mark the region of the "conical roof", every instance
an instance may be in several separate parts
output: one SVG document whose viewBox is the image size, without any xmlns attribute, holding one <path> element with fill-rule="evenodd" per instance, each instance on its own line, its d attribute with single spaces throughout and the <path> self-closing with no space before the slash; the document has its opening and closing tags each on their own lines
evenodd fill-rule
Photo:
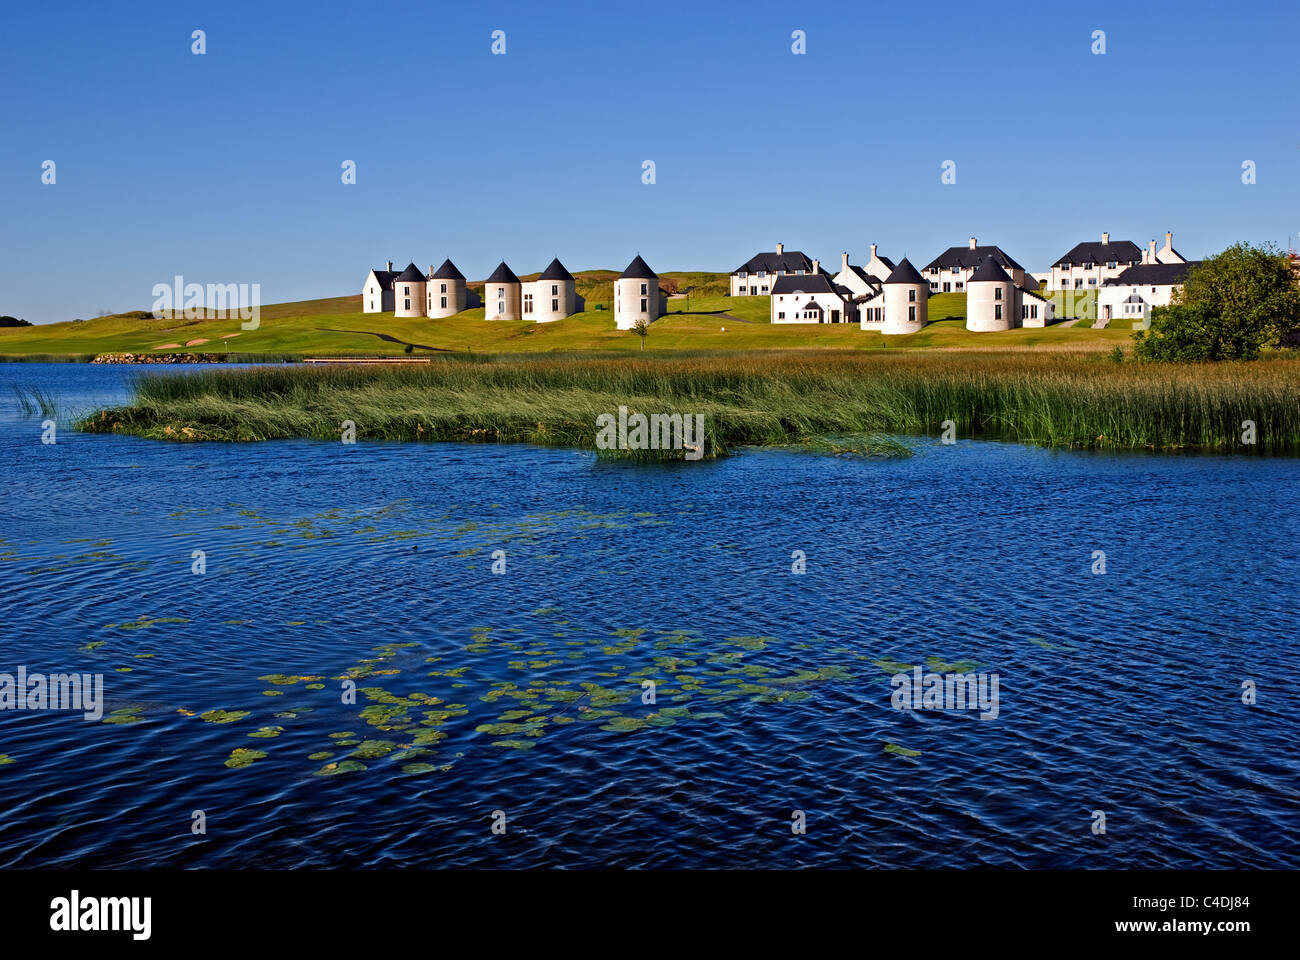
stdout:
<svg viewBox="0 0 1300 960">
<path fill-rule="evenodd" d="M 556 257 L 540 276 L 539 279 L 557 281 L 573 281 L 574 279 L 572 275 Z"/>
<path fill-rule="evenodd" d="M 658 279 L 658 275 L 649 267 L 639 254 L 638 254 L 621 275 L 619 279 Z"/>
<path fill-rule="evenodd" d="M 516 274 L 502 261 L 493 273 L 487 278 L 486 283 L 511 283 L 518 284 L 520 281 Z"/>
<path fill-rule="evenodd" d="M 464 281 L 466 278 L 450 260 L 446 259 L 443 263 L 432 275 L 430 279 L 445 280 L 453 280 Z"/>
<path fill-rule="evenodd" d="M 887 284 L 918 284 L 925 285 L 926 281 L 905 256 L 883 282 Z"/>
<path fill-rule="evenodd" d="M 419 270 L 413 262 L 394 279 L 399 282 L 424 282 L 426 278 L 423 272 Z"/>
<path fill-rule="evenodd" d="M 1011 279 L 994 257 L 990 255 L 978 266 L 969 279 L 967 283 L 984 282 L 1011 282 Z"/>
</svg>

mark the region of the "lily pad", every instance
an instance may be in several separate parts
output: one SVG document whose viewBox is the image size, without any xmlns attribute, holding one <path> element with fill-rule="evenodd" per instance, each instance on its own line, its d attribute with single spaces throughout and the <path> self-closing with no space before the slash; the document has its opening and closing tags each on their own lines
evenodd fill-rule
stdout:
<svg viewBox="0 0 1300 960">
<path fill-rule="evenodd" d="M 232 723 L 241 720 L 250 715 L 250 711 L 243 711 L 239 710 L 231 711 L 227 711 L 223 709 L 215 709 L 203 712 L 199 715 L 202 720 L 212 723 Z"/>
<path fill-rule="evenodd" d="M 366 771 L 367 767 L 363 764 L 357 761 L 351 760 L 345 760 L 340 762 L 327 764 L 319 770 L 314 773 L 315 776 L 330 776 L 345 773 Z"/>
<path fill-rule="evenodd" d="M 884 746 L 884 752 L 900 756 L 909 758 L 921 756 L 922 752 L 918 750 L 909 749 L 893 743 L 886 743 Z"/>
<path fill-rule="evenodd" d="M 232 752 L 230 757 L 226 760 L 224 765 L 229 768 L 238 768 L 247 766 L 267 756 L 266 752 L 243 748 L 236 748 Z"/>
</svg>

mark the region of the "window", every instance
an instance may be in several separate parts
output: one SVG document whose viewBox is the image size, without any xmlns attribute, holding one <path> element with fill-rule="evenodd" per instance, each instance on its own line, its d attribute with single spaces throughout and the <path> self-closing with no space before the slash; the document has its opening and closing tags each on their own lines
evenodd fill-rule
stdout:
<svg viewBox="0 0 1300 960">
<path fill-rule="evenodd" d="M 937 267 L 933 267 L 928 270 L 931 275 L 937 275 L 939 271 Z"/>
<path fill-rule="evenodd" d="M 765 295 L 769 293 L 769 287 L 765 285 L 761 287 L 761 293 Z"/>
<path fill-rule="evenodd" d="M 440 298 L 441 300 L 440 305 L 444 310 L 447 306 L 447 299 L 445 296 Z"/>
<path fill-rule="evenodd" d="M 909 289 L 909 302 L 915 302 L 917 298 L 917 293 L 915 289 Z"/>
<path fill-rule="evenodd" d="M 523 311 L 526 314 L 531 314 L 533 311 L 533 294 L 527 294 L 524 296 Z"/>
<path fill-rule="evenodd" d="M 558 285 L 552 285 L 551 292 L 551 296 L 558 296 Z"/>
<path fill-rule="evenodd" d="M 410 292 L 410 287 L 408 286 L 404 286 L 403 291 L 404 296 L 409 296 Z"/>
<path fill-rule="evenodd" d="M 1095 287 L 1097 284 L 1097 277 L 1090 277 L 1088 280 L 1088 285 L 1091 287 Z"/>
<path fill-rule="evenodd" d="M 800 276 L 805 275 L 805 270 L 803 269 L 798 269 L 795 274 Z"/>
<path fill-rule="evenodd" d="M 648 286 L 645 282 L 640 285 L 640 293 L 643 297 L 647 294 Z"/>
<path fill-rule="evenodd" d="M 551 304 L 551 312 L 559 312 L 559 303 L 558 299 L 552 299 Z"/>
<path fill-rule="evenodd" d="M 443 283 L 440 286 L 440 293 L 444 294 L 447 293 L 447 284 Z"/>
<path fill-rule="evenodd" d="M 960 281 L 956 283 L 955 288 L 958 292 L 964 289 L 964 283 Z"/>
<path fill-rule="evenodd" d="M 737 273 L 738 278 L 742 279 L 742 280 L 747 278 L 747 271 L 742 270 Z"/>
<path fill-rule="evenodd" d="M 936 282 L 931 280 L 930 286 L 932 290 L 937 290 L 940 285 Z"/>
<path fill-rule="evenodd" d="M 766 270 L 759 270 L 756 274 L 757 278 L 762 278 L 766 277 Z"/>
<path fill-rule="evenodd" d="M 404 299 L 404 310 L 409 311 L 410 309 L 410 299 Z"/>
<path fill-rule="evenodd" d="M 1033 304 L 1030 308 L 1030 318 L 1037 318 L 1037 306 Z"/>
<path fill-rule="evenodd" d="M 504 313 L 504 304 L 503 300 L 498 302 L 498 307 L 497 311 L 499 315 Z"/>
<path fill-rule="evenodd" d="M 1115 269 L 1117 266 L 1117 261 L 1112 260 L 1107 262 L 1107 268 L 1111 269 Z"/>
<path fill-rule="evenodd" d="M 785 319 L 785 314 L 783 311 L 778 313 L 778 319 L 782 319 L 781 320 Z"/>
<path fill-rule="evenodd" d="M 959 273 L 959 266 L 955 265 L 951 267 L 951 273 L 955 275 Z"/>
<path fill-rule="evenodd" d="M 1082 265 L 1085 270 L 1091 270 L 1095 265 L 1091 262 L 1087 262 Z"/>
<path fill-rule="evenodd" d="M 909 321 L 914 322 L 917 320 L 916 314 L 916 306 L 909 306 Z"/>
<path fill-rule="evenodd" d="M 1074 286 L 1075 284 L 1075 289 L 1080 289 L 1083 285 L 1082 279 L 1075 279 Z"/>
<path fill-rule="evenodd" d="M 503 299 L 505 295 L 505 287 L 497 287 L 497 299 Z"/>
<path fill-rule="evenodd" d="M 995 304 L 995 320 L 1002 320 L 1002 304 Z"/>
<path fill-rule="evenodd" d="M 995 291 L 995 300 L 1003 300 L 1003 289 L 999 286 Z"/>
<path fill-rule="evenodd" d="M 643 298 L 640 301 L 640 312 L 647 312 L 647 300 Z"/>
</svg>

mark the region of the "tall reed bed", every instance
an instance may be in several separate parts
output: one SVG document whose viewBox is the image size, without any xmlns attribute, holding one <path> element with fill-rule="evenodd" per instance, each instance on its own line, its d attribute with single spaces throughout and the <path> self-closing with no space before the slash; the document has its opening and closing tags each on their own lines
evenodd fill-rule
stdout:
<svg viewBox="0 0 1300 960">
<path fill-rule="evenodd" d="M 135 381 L 130 406 L 100 412 L 81 422 L 83 429 L 177 439 L 255 440 L 288 437 L 338 438 L 343 420 L 355 422 L 358 438 L 518 442 L 593 448 L 596 417 L 625 406 L 632 412 L 705 415 L 707 455 L 721 455 L 734 446 L 800 443 L 828 435 L 937 434 L 952 420 L 958 434 L 1080 448 L 1237 451 L 1294 454 L 1300 452 L 1300 360 L 1283 356 L 1255 363 L 1186 366 L 1118 364 L 1087 355 L 1019 352 L 869 354 L 819 351 L 764 352 L 760 354 L 685 354 L 625 357 L 449 356 L 419 367 L 261 367 L 233 370 L 206 368 L 179 375 L 144 374 Z M 1242 445 L 1245 421 L 1255 423 L 1256 445 Z"/>
</svg>

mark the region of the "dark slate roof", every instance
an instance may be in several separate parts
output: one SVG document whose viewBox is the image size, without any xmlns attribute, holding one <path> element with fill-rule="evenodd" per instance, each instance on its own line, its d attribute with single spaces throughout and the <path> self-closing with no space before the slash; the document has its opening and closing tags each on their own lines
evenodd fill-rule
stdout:
<svg viewBox="0 0 1300 960">
<path fill-rule="evenodd" d="M 648 266 L 639 254 L 638 254 L 621 275 L 618 279 L 658 279 L 658 275 Z"/>
<path fill-rule="evenodd" d="M 430 279 L 439 280 L 455 280 L 464 281 L 466 278 L 450 260 L 446 259 L 442 265 L 431 275 Z"/>
<path fill-rule="evenodd" d="M 920 284 L 928 287 L 928 284 L 906 257 L 900 263 L 891 273 L 888 278 L 883 281 L 887 284 Z"/>
<path fill-rule="evenodd" d="M 925 269 L 937 268 L 946 269 L 956 266 L 964 269 L 977 267 L 988 256 L 994 256 L 1000 265 L 1007 269 L 1018 269 L 1023 271 L 1023 267 L 1007 255 L 995 244 L 972 248 L 968 246 L 952 247 L 926 265 Z"/>
<path fill-rule="evenodd" d="M 993 256 L 988 256 L 971 275 L 967 283 L 986 282 L 997 282 L 1010 283 L 1011 279 L 1006 272 Z"/>
<path fill-rule="evenodd" d="M 380 284 L 381 290 L 391 290 L 393 282 L 398 273 L 392 271 L 376 269 L 372 271 L 375 275 Z"/>
<path fill-rule="evenodd" d="M 773 295 L 801 292 L 813 294 L 820 293 L 835 293 L 834 285 L 829 277 L 823 273 L 800 276 L 787 275 L 777 278 L 771 289 Z"/>
<path fill-rule="evenodd" d="M 412 261 L 409 266 L 394 278 L 399 282 L 425 282 L 426 277 L 423 272 L 418 269 Z"/>
<path fill-rule="evenodd" d="M 834 289 L 839 295 L 845 298 L 852 298 L 854 294 L 851 289 L 843 285 L 835 284 Z"/>
<path fill-rule="evenodd" d="M 516 275 L 503 260 L 485 282 L 498 284 L 509 283 L 517 284 L 521 282 Z"/>
<path fill-rule="evenodd" d="M 1079 243 L 1064 256 L 1057 260 L 1056 264 L 1067 263 L 1072 264 L 1095 263 L 1105 263 L 1112 260 L 1122 263 L 1129 262 L 1140 263 L 1142 256 L 1142 250 L 1131 241 L 1123 240 L 1104 244 L 1099 241 Z"/>
<path fill-rule="evenodd" d="M 1021 288 L 1022 292 L 1026 295 L 1040 301 L 1045 303 L 1048 302 L 1048 298 L 1044 297 L 1037 293 L 1026 288 Z"/>
<path fill-rule="evenodd" d="M 556 257 L 538 278 L 542 280 L 565 281 L 573 281 L 574 277 L 562 264 Z"/>
<path fill-rule="evenodd" d="M 790 274 L 800 270 L 810 271 L 812 267 L 812 260 L 800 251 L 784 251 L 779 254 L 774 251 L 758 253 L 745 263 L 736 269 L 733 273 L 747 272 L 752 273 L 763 271 L 774 273 L 784 270 Z"/>
<path fill-rule="evenodd" d="M 1124 303 L 1145 303 L 1144 299 L 1136 293 L 1132 293 L 1129 297 L 1122 301 Z"/>
<path fill-rule="evenodd" d="M 1170 285 L 1182 283 L 1190 269 L 1200 264 L 1199 260 L 1180 264 L 1140 264 L 1126 269 L 1117 277 L 1106 280 L 1102 286 L 1149 285 Z"/>
<path fill-rule="evenodd" d="M 897 265 L 890 258 L 877 254 L 875 258 L 879 260 L 892 271 Z"/>
</svg>

